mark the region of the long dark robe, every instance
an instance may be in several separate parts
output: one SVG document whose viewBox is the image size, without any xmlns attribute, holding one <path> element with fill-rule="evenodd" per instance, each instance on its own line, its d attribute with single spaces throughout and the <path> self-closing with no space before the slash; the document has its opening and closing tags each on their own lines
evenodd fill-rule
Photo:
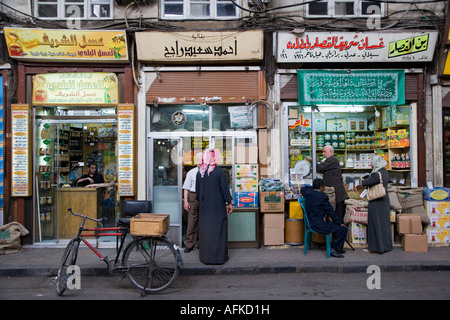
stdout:
<svg viewBox="0 0 450 320">
<path fill-rule="evenodd" d="M 207 171 L 202 178 L 200 172 L 197 174 L 196 183 L 196 196 L 199 203 L 199 255 L 201 263 L 210 264 L 224 264 L 228 259 L 227 230 L 227 221 L 226 202 L 230 203 L 232 199 L 224 173 L 221 168 L 216 166 L 213 171 L 208 174 Z"/>
<path fill-rule="evenodd" d="M 336 200 L 336 204 L 344 201 L 349 198 L 345 189 L 340 165 L 339 160 L 333 155 L 329 157 L 324 161 L 316 166 L 316 167 L 319 172 L 323 174 L 323 179 L 326 186 L 330 186 L 334 187 L 335 191 Z"/>
<path fill-rule="evenodd" d="M 390 217 L 390 206 L 389 197 L 386 191 L 386 196 L 368 202 L 368 213 L 367 234 L 368 250 L 381 253 L 391 251 L 392 249 L 392 239 Z M 362 186 L 374 186 L 380 182 L 378 171 L 381 173 L 384 187 L 387 188 L 389 177 L 387 170 L 383 168 L 373 173 L 366 179 L 362 181 Z"/>
</svg>

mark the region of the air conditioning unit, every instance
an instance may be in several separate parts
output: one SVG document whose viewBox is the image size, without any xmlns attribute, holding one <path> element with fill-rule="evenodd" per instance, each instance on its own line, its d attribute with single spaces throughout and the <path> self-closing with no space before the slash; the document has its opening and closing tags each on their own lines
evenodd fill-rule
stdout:
<svg viewBox="0 0 450 320">
<path fill-rule="evenodd" d="M 125 6 L 133 2 L 135 2 L 140 5 L 148 5 L 150 1 L 151 0 L 115 0 L 118 5 L 121 6 Z"/>
</svg>

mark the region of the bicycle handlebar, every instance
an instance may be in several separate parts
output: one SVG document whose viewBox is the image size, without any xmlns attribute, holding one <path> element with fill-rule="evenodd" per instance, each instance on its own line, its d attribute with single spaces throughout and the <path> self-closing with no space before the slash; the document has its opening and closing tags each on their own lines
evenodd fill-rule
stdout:
<svg viewBox="0 0 450 320">
<path fill-rule="evenodd" d="M 68 208 L 69 214 L 80 217 L 84 219 L 92 220 L 93 221 L 99 223 L 103 220 L 103 218 L 99 219 L 96 219 L 89 217 L 88 216 L 79 214 L 72 211 L 72 208 Z M 67 219 L 67 216 L 66 217 Z"/>
</svg>

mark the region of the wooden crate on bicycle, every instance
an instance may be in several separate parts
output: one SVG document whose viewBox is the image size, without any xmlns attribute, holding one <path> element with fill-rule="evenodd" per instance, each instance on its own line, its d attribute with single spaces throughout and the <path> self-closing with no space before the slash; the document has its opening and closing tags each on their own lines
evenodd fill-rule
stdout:
<svg viewBox="0 0 450 320">
<path fill-rule="evenodd" d="M 169 214 L 141 213 L 130 219 L 130 231 L 131 235 L 144 236 L 161 236 L 165 234 L 169 230 L 170 226 L 170 218 Z"/>
</svg>

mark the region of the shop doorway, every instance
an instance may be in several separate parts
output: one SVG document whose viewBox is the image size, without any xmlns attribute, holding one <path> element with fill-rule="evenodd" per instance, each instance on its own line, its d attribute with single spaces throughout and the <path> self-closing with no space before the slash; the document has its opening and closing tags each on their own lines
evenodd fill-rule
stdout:
<svg viewBox="0 0 450 320">
<path fill-rule="evenodd" d="M 195 155 L 199 152 L 203 152 L 208 148 L 217 148 L 221 153 L 221 157 L 218 164 L 224 172 L 228 183 L 231 196 L 235 187 L 235 179 L 236 175 L 235 171 L 234 150 L 236 144 L 257 143 L 256 133 L 253 129 L 246 131 L 240 131 L 205 133 L 202 135 L 195 135 L 186 132 L 180 136 L 176 137 L 159 136 L 155 134 L 149 138 L 149 156 L 151 172 L 149 172 L 149 197 L 153 202 L 153 212 L 170 214 L 170 227 L 169 236 L 178 246 L 184 246 L 185 232 L 187 220 L 186 213 L 183 208 L 183 192 L 182 188 L 187 172 L 196 166 L 195 161 Z"/>
<path fill-rule="evenodd" d="M 113 114 L 95 116 L 87 115 L 87 110 L 82 117 L 68 116 L 66 112 L 62 114 L 55 108 L 35 108 L 35 137 L 34 141 L 35 155 L 34 181 L 35 189 L 35 213 L 34 217 L 35 233 L 35 242 L 56 242 L 73 237 L 78 222 L 66 217 L 68 207 L 81 214 L 86 214 L 96 219 L 105 217 L 104 226 L 114 226 L 118 215 L 118 204 L 115 186 L 93 188 L 77 185 L 77 181 L 83 174 L 87 173 L 87 165 L 91 163 L 96 165 L 98 174 L 102 176 L 105 183 L 116 182 L 116 153 L 117 123 L 114 113 L 114 109 L 101 111 Z"/>
</svg>

